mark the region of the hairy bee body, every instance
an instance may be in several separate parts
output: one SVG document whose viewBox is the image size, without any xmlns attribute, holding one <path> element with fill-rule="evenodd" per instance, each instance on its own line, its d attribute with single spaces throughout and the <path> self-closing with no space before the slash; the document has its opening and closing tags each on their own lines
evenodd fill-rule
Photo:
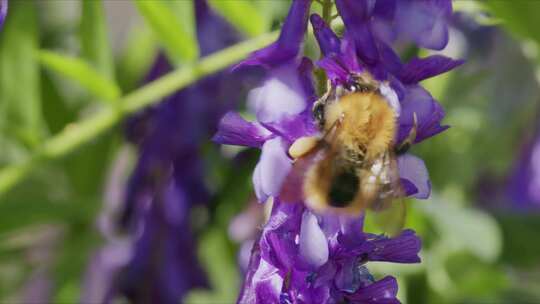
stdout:
<svg viewBox="0 0 540 304">
<path fill-rule="evenodd" d="M 289 154 L 294 160 L 293 166 L 282 186 L 280 193 L 280 201 L 294 203 L 303 202 L 314 211 L 329 211 L 357 215 L 365 211 L 376 211 L 373 217 L 389 235 L 396 235 L 403 227 L 406 209 L 403 203 L 404 191 L 401 182 L 396 155 L 405 152 L 416 137 L 416 119 L 408 137 L 398 145 L 394 142 L 398 126 L 397 121 L 399 106 L 398 101 L 383 97 L 379 83 L 375 81 L 367 74 L 357 75 L 356 82 L 346 86 L 333 87 L 313 106 L 313 115 L 320 129 L 320 136 L 311 136 L 299 138 L 290 146 Z"/>
<path fill-rule="evenodd" d="M 355 159 L 359 156 L 363 159 L 372 160 L 383 153 L 389 150 L 392 144 L 396 130 L 396 120 L 394 111 L 381 95 L 375 92 L 369 92 L 367 93 L 353 93 L 343 96 L 338 100 L 328 104 L 325 108 L 325 112 L 324 131 L 329 132 L 332 127 L 337 123 L 340 129 L 333 143 L 335 149 L 343 151 L 345 158 L 349 157 Z"/>
<path fill-rule="evenodd" d="M 381 196 L 381 189 L 385 187 L 391 190 L 390 186 L 394 181 L 386 170 L 390 169 L 388 152 L 392 149 L 396 126 L 396 120 L 394 111 L 381 95 L 373 90 L 368 92 L 353 92 L 326 103 L 324 107 L 324 120 L 319 121 L 322 131 L 326 135 L 321 144 L 326 147 L 320 149 L 319 156 L 314 156 L 313 165 L 307 170 L 302 186 L 305 201 L 312 209 L 321 210 L 331 207 L 347 212 L 359 213 Z"/>
</svg>

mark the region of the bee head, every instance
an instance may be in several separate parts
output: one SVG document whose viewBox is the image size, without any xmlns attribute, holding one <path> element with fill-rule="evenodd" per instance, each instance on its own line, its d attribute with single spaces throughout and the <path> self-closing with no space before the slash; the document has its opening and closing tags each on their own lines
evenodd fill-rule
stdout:
<svg viewBox="0 0 540 304">
<path fill-rule="evenodd" d="M 375 85 L 371 83 L 354 82 L 345 85 L 345 89 L 351 93 L 364 93 L 377 92 L 379 88 Z"/>
</svg>

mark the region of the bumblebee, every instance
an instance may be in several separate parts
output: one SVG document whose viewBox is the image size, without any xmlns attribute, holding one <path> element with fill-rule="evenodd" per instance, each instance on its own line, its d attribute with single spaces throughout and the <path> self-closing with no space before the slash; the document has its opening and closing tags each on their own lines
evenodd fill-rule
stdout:
<svg viewBox="0 0 540 304">
<path fill-rule="evenodd" d="M 398 112 L 381 93 L 380 85 L 367 74 L 356 76 L 352 85 L 346 87 L 340 86 L 331 88 L 323 97 L 314 104 L 313 115 L 319 126 L 321 136 L 304 137 L 297 140 L 290 146 L 289 153 L 294 160 L 293 167 L 285 181 L 280 196 L 283 201 L 290 202 L 304 201 L 308 207 L 316 211 L 324 211 L 329 209 L 339 212 L 358 214 L 369 208 L 371 210 L 382 210 L 390 206 L 404 196 L 400 181 L 399 172 L 395 155 L 405 152 L 414 139 L 416 127 L 413 127 L 411 133 L 402 145 L 396 148 L 395 137 L 398 126 Z"/>
</svg>

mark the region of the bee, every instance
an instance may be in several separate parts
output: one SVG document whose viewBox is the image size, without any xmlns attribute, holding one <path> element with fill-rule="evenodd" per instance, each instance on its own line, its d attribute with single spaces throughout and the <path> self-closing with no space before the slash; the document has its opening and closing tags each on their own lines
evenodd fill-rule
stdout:
<svg viewBox="0 0 540 304">
<path fill-rule="evenodd" d="M 378 211 L 383 210 L 400 201 L 404 193 L 401 187 L 396 155 L 404 152 L 414 140 L 416 128 L 414 125 L 409 136 L 399 147 L 395 147 L 395 136 L 398 126 L 398 113 L 385 98 L 380 91 L 380 84 L 367 74 L 357 75 L 352 85 L 345 87 L 340 86 L 332 88 L 319 100 L 314 104 L 313 113 L 322 135 L 297 139 L 290 147 L 289 154 L 294 160 L 293 168 L 285 180 L 280 196 L 281 200 L 288 202 L 304 201 L 308 207 L 316 211 L 333 210 L 339 212 L 358 214 L 368 209 Z"/>
</svg>

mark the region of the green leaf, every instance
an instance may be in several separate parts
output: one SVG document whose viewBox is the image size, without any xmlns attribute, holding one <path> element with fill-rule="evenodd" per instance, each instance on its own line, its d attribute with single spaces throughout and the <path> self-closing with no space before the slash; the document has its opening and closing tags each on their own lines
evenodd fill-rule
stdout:
<svg viewBox="0 0 540 304">
<path fill-rule="evenodd" d="M 481 3 L 486 6 L 495 16 L 503 20 L 503 26 L 521 37 L 530 38 L 534 40 L 538 43 L 540 43 L 540 18 L 538 18 L 538 12 L 540 9 L 540 2 L 536 1 L 485 1 Z"/>
<path fill-rule="evenodd" d="M 66 128 L 43 144 L 42 148 L 29 157 L 27 157 L 0 170 L 0 196 L 4 195 L 9 190 L 32 172 L 36 171 L 37 166 L 48 160 L 59 158 L 90 142 L 111 128 L 126 116 L 158 102 L 164 97 L 193 83 L 201 78 L 221 70 L 240 60 L 252 52 L 269 44 L 277 38 L 279 32 L 272 32 L 235 45 L 201 59 L 198 63 L 178 69 L 138 89 L 123 97 L 119 102 L 122 106 L 121 113 L 116 109 L 106 108 L 80 121 L 72 123 L 69 128 Z"/>
<path fill-rule="evenodd" d="M 29 199 L 13 199 L 2 200 L 2 204 L 0 204 L 0 236 L 34 225 L 51 224 L 57 223 L 58 224 L 69 222 L 77 222 L 89 218 L 89 215 L 95 213 L 97 206 L 96 201 L 91 201 L 79 199 L 76 201 L 55 201 L 44 198 L 40 199 L 29 198 Z"/>
<path fill-rule="evenodd" d="M 102 1 L 100 0 L 83 0 L 82 3 L 81 23 L 80 27 L 81 45 L 82 57 L 92 64 L 102 75 L 105 75 L 111 79 L 114 79 L 114 63 L 111 48 L 108 37 L 108 29 L 106 17 Z"/>
<path fill-rule="evenodd" d="M 120 90 L 116 84 L 111 80 L 103 76 L 84 61 L 78 58 L 68 56 L 49 51 L 43 50 L 39 52 L 39 58 L 42 64 L 48 68 L 76 82 L 97 97 L 103 100 L 111 102 L 119 98 L 121 94 Z"/>
<path fill-rule="evenodd" d="M 233 303 L 237 296 L 237 292 L 239 288 L 239 284 L 238 280 L 239 276 L 234 262 L 235 258 L 227 241 L 226 229 L 218 229 L 214 228 L 206 233 L 202 236 L 198 250 L 201 261 L 206 267 L 209 275 L 212 287 L 212 291 L 204 290 L 194 290 L 188 294 L 185 300 L 186 303 Z"/>
<path fill-rule="evenodd" d="M 15 138 L 19 142 L 31 146 L 37 145 L 44 132 L 43 120 L 41 114 L 41 106 L 39 78 L 39 65 L 33 55 L 38 46 L 37 19 L 35 1 L 11 1 L 8 16 L 0 38 L 0 130 L 3 136 Z M 1 146 L 0 150 L 5 150 Z"/>
<path fill-rule="evenodd" d="M 508 212 L 500 212 L 497 216 L 498 221 L 501 225 L 505 242 L 502 258 L 505 264 L 524 269 L 530 269 L 538 266 L 538 254 L 540 251 L 540 242 L 536 241 L 540 230 L 540 215 L 535 212 L 514 213 Z"/>
<path fill-rule="evenodd" d="M 90 258 L 92 254 L 102 242 L 96 230 L 93 220 L 94 213 L 78 223 L 70 223 L 63 243 L 59 249 L 57 257 L 53 266 L 53 278 L 58 287 L 58 292 L 55 296 L 53 303 L 74 303 L 78 301 L 80 297 L 80 287 Z M 93 203 L 97 206 L 97 201 Z"/>
<path fill-rule="evenodd" d="M 489 263 L 485 263 L 465 252 L 452 254 L 445 262 L 445 268 L 447 269 L 449 276 L 455 284 L 458 290 L 457 294 L 462 298 L 471 299 L 470 303 L 492 303 L 498 299 L 501 295 L 496 293 L 501 291 L 508 287 L 509 283 L 509 279 L 501 268 Z"/>
<path fill-rule="evenodd" d="M 273 20 L 284 20 L 288 13 L 290 6 L 290 1 L 279 1 L 257 0 L 251 0 L 256 9 L 260 14 L 264 15 L 264 19 L 269 23 L 267 25 L 269 29 Z M 312 8 L 315 12 L 319 9 L 318 13 L 322 15 L 322 5 L 313 5 Z"/>
<path fill-rule="evenodd" d="M 267 31 L 269 27 L 269 23 L 265 15 L 262 15 L 254 4 L 248 1 L 234 1 L 210 0 L 210 4 L 228 21 L 248 36 L 257 36 Z"/>
<path fill-rule="evenodd" d="M 156 56 L 157 48 L 155 38 L 152 32 L 146 27 L 135 27 L 128 35 L 125 44 L 125 46 L 119 57 L 118 70 L 118 80 L 121 86 L 124 91 L 130 91 L 140 85 L 145 73 L 146 73 L 151 66 Z"/>
<path fill-rule="evenodd" d="M 452 205 L 441 199 L 434 196 L 432 202 L 421 205 L 422 209 L 430 218 L 441 235 L 441 239 L 449 249 L 457 251 L 462 250 L 466 250 L 473 254 L 485 262 L 492 262 L 496 260 L 500 254 L 502 249 L 502 234 L 497 223 L 491 216 L 484 212 L 476 209 L 459 207 Z"/>
<path fill-rule="evenodd" d="M 103 181 L 106 176 L 107 170 L 114 152 L 117 147 L 117 143 L 122 139 L 115 138 L 116 133 L 107 133 L 93 141 L 92 145 L 87 146 L 85 149 L 80 149 L 64 159 L 65 173 L 66 171 L 70 184 L 70 188 L 76 195 L 83 196 L 99 196 L 102 191 Z"/>
<path fill-rule="evenodd" d="M 191 36 L 196 38 L 196 32 L 195 17 L 193 1 L 166 1 L 165 3 L 169 6 L 177 17 L 181 24 L 183 30 Z"/>
<path fill-rule="evenodd" d="M 197 59 L 198 55 L 198 47 L 195 39 L 182 25 L 182 24 L 165 1 L 161 0 L 145 1 L 147 0 L 135 0 L 135 4 L 139 11 L 165 48 L 167 54 L 172 61 L 178 64 L 180 63 L 191 62 Z"/>
<path fill-rule="evenodd" d="M 59 89 L 58 83 L 54 81 L 49 73 L 42 72 L 41 81 L 41 92 L 43 103 L 48 106 L 43 108 L 43 113 L 44 119 L 52 135 L 60 132 L 67 124 L 76 120 L 77 116 L 77 111 L 73 107 L 69 107 L 69 104 L 66 98 Z"/>
</svg>

